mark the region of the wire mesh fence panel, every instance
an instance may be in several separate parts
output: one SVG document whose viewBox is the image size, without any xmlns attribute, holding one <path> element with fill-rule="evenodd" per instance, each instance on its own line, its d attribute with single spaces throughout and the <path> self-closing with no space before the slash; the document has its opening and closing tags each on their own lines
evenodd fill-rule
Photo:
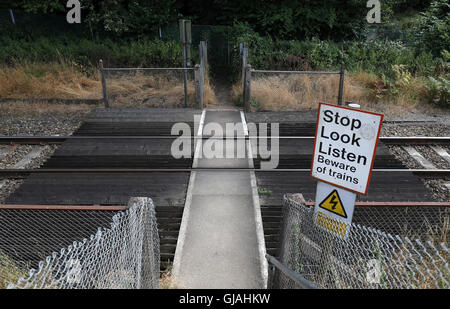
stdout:
<svg viewBox="0 0 450 309">
<path fill-rule="evenodd" d="M 398 235 L 414 239 L 417 238 L 423 241 L 429 240 L 448 243 L 450 235 L 448 232 L 450 225 L 450 207 L 431 206 L 411 207 L 406 206 L 384 207 L 366 207 L 356 207 L 353 217 L 353 222 L 364 226 L 374 228 L 393 235 Z"/>
<path fill-rule="evenodd" d="M 209 54 L 209 59 L 214 67 L 219 66 L 227 66 L 231 64 L 232 46 L 230 40 L 232 28 L 228 26 L 200 25 L 193 24 L 191 29 L 192 41 L 191 48 L 192 58 L 195 63 L 199 63 L 197 47 L 201 41 L 207 42 Z M 162 40 L 180 40 L 179 24 L 171 24 L 166 26 L 162 27 Z"/>
<path fill-rule="evenodd" d="M 267 110 L 274 111 L 287 111 L 316 109 L 319 102 L 337 102 L 339 91 L 339 83 L 340 79 L 338 74 L 288 74 L 276 73 L 278 74 L 252 72 L 250 105 L 252 111 L 263 111 Z"/>
<path fill-rule="evenodd" d="M 16 226 L 0 225 L 3 239 L 0 246 L 0 282 L 9 281 L 8 288 L 40 289 L 131 288 L 159 288 L 160 262 L 160 249 L 155 210 L 152 200 L 148 198 L 131 198 L 127 210 L 115 213 L 101 211 L 93 216 L 90 211 L 82 216 L 78 213 L 72 213 L 70 218 L 64 210 L 59 210 L 59 219 L 53 219 L 47 210 L 39 210 L 41 219 L 48 212 L 50 216 L 47 221 L 32 219 L 28 220 L 33 226 L 17 225 L 20 220 L 9 210 L 0 210 L 0 222 L 5 223 L 16 220 Z M 95 224 L 102 227 L 88 237 L 83 236 L 82 230 L 92 231 Z M 109 228 L 99 218 L 105 221 L 107 217 L 99 214 L 109 213 Z M 27 215 L 36 218 L 34 213 L 22 213 L 22 219 Z M 38 263 L 37 258 L 43 254 L 49 255 Z M 78 225 L 70 220 L 78 217 Z M 62 228 L 64 221 L 67 226 L 65 232 Z M 63 243 L 67 244 L 62 250 L 59 245 Z M 33 267 L 28 272 L 27 266 Z"/>
<path fill-rule="evenodd" d="M 185 95 L 183 71 L 180 69 L 176 70 L 151 70 L 103 71 L 105 77 L 108 100 L 111 106 L 116 108 L 135 107 L 156 107 L 167 108 L 184 107 L 185 103 Z M 188 106 L 192 107 L 196 105 L 195 97 L 194 70 L 187 70 L 187 86 Z M 99 89 L 99 95 L 101 95 L 101 89 Z"/>
<path fill-rule="evenodd" d="M 320 288 L 337 288 L 341 289 L 362 288 L 390 289 L 425 288 L 450 288 L 450 271 L 448 263 L 449 251 L 444 242 L 422 241 L 418 239 L 412 240 L 406 237 L 395 236 L 376 229 L 353 223 L 348 238 L 341 238 L 315 225 L 313 208 L 308 208 L 303 203 L 284 197 L 282 237 L 280 252 L 280 262 L 287 267 Z M 273 277 L 273 285 L 277 288 L 300 288 L 297 283 L 277 270 Z M 340 223 L 329 221 L 329 227 Z"/>
</svg>

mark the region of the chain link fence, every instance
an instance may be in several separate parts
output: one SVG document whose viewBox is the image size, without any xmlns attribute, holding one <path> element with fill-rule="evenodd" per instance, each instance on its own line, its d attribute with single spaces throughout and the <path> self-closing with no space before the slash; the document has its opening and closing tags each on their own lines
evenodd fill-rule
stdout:
<svg viewBox="0 0 450 309">
<path fill-rule="evenodd" d="M 395 236 L 379 230 L 353 223 L 348 239 L 342 239 L 314 225 L 314 207 L 309 208 L 303 203 L 284 197 L 282 239 L 279 261 L 297 276 L 301 277 L 312 286 L 323 288 L 334 288 L 345 289 L 358 288 L 388 289 L 441 288 L 446 289 L 450 288 L 450 269 L 448 264 L 449 250 L 444 242 L 421 241 L 417 239 L 413 240 L 406 237 Z M 291 279 L 296 276 L 288 276 L 286 270 L 280 271 L 278 266 L 272 274 L 270 280 L 273 288 L 300 288 L 305 287 L 304 282 Z"/>
<path fill-rule="evenodd" d="M 159 288 L 160 268 L 160 249 L 155 210 L 151 198 L 131 198 L 127 210 L 119 212 L 108 211 L 28 210 L 2 209 L 0 213 L 0 281 L 9 288 L 30 289 L 95 289 L 118 288 Z M 43 255 L 48 255 L 44 259 L 38 260 Z M 58 253 L 54 251 L 63 247 Z M 85 235 L 90 232 L 90 236 Z"/>
<path fill-rule="evenodd" d="M 440 206 L 417 206 L 413 207 L 403 206 L 378 206 L 374 207 L 368 206 L 360 207 L 356 207 L 353 216 L 353 222 L 366 227 L 374 228 L 393 235 L 399 235 L 413 239 L 419 238 L 422 241 L 432 240 L 434 242 L 444 242 L 448 244 L 450 235 L 448 232 L 450 225 L 450 207 Z"/>
</svg>

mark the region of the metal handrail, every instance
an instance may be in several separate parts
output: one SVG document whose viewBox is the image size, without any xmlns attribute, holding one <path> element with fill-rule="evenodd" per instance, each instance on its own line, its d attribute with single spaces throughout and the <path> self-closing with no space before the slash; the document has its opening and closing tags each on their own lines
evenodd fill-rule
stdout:
<svg viewBox="0 0 450 309">
<path fill-rule="evenodd" d="M 104 72 L 109 71 L 184 71 L 184 84 L 185 104 L 186 108 L 188 104 L 187 81 L 187 74 L 186 76 L 188 70 L 196 70 L 193 68 L 188 67 L 166 68 L 106 68 L 103 66 L 103 62 L 100 58 L 99 64 L 99 68 L 102 86 L 103 99 L 105 108 L 110 108 L 108 97 L 105 76 Z"/>
<path fill-rule="evenodd" d="M 266 73 L 285 74 L 334 74 L 338 75 L 342 73 L 341 72 L 337 72 L 319 71 L 287 71 L 269 70 L 262 70 L 252 69 L 251 72 L 258 73 Z"/>
<path fill-rule="evenodd" d="M 103 68 L 103 71 L 127 71 L 146 70 L 178 70 L 182 71 L 189 70 L 194 70 L 194 68 L 190 67 L 186 67 L 188 68 Z"/>
<path fill-rule="evenodd" d="M 294 281 L 298 284 L 304 289 L 319 289 L 319 287 L 315 285 L 311 282 L 292 270 L 287 267 L 279 261 L 274 257 L 268 254 L 264 255 L 270 264 L 271 262 L 271 264 L 285 275 Z"/>
<path fill-rule="evenodd" d="M 315 75 L 321 74 L 324 75 L 331 75 L 331 74 L 340 76 L 339 81 L 339 87 L 337 103 L 338 106 L 343 106 L 344 90 L 345 70 L 344 63 L 341 63 L 341 67 L 340 71 L 327 72 L 323 71 L 293 71 L 263 70 L 253 69 L 249 63 L 243 69 L 243 90 L 244 112 L 250 112 L 251 85 L 252 73 L 263 73 L 286 74 L 292 74 Z"/>
</svg>

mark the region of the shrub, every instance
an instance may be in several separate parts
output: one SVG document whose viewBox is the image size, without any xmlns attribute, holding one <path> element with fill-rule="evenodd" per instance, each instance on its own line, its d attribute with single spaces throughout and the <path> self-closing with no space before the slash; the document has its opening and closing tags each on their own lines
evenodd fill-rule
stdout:
<svg viewBox="0 0 450 309">
<path fill-rule="evenodd" d="M 429 95 L 430 102 L 439 106 L 444 107 L 450 107 L 450 81 L 443 77 L 439 77 L 435 78 L 431 77 L 428 77 L 428 81 L 427 88 Z"/>
<path fill-rule="evenodd" d="M 435 57 L 439 56 L 443 50 L 447 49 L 450 45 L 450 4 L 448 0 L 437 0 L 432 2 L 429 8 L 422 15 L 420 26 L 417 32 L 418 43 L 418 47 L 432 52 Z"/>
<path fill-rule="evenodd" d="M 396 78 L 391 69 L 393 65 L 403 65 L 411 74 L 425 75 L 432 74 L 436 68 L 436 59 L 430 51 L 418 51 L 414 48 L 398 41 L 353 41 L 337 42 L 315 39 L 300 41 L 290 41 L 274 40 L 270 37 L 263 37 L 254 31 L 246 24 L 236 24 L 233 31 L 235 35 L 233 39 L 233 64 L 235 76 L 240 70 L 239 43 L 244 42 L 249 51 L 249 63 L 255 68 L 261 69 L 316 70 L 338 70 L 343 61 L 347 70 L 354 71 L 363 70 L 375 73 L 380 76 L 384 74 L 388 77 Z"/>
<path fill-rule="evenodd" d="M 23 39 L 19 39 L 13 40 L 8 38 L 0 39 L 0 62 L 8 65 L 12 65 L 18 62 L 52 62 L 56 60 L 69 60 L 85 66 L 97 66 L 99 60 L 103 59 L 106 66 L 178 66 L 182 64 L 181 49 L 180 44 L 175 41 L 162 41 L 157 39 L 151 40 L 147 39 L 133 40 L 114 40 L 108 39 L 98 42 L 83 38 L 74 38 L 68 41 L 62 37 L 44 38 L 46 37 L 39 37 L 33 40 Z"/>
</svg>

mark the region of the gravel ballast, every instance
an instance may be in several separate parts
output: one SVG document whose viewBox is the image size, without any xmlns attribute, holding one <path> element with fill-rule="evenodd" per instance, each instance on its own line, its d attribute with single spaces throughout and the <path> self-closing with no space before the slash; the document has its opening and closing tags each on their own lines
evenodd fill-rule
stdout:
<svg viewBox="0 0 450 309">
<path fill-rule="evenodd" d="M 48 113 L 36 115 L 9 113 L 3 113 L 0 117 L 0 135 L 9 136 L 50 136 L 54 135 L 67 136 L 72 134 L 81 124 L 86 117 L 87 113 L 85 110 L 81 112 L 59 113 Z M 8 153 L 0 158 L 0 169 L 12 168 L 26 156 L 30 151 L 36 147 L 44 147 L 42 153 L 23 168 L 39 168 L 53 153 L 58 147 L 58 145 L 48 145 L 44 146 L 34 145 L 0 145 L 0 150 L 4 150 Z M 0 179 L 0 203 L 4 202 L 7 196 L 22 184 L 23 179 Z"/>
<path fill-rule="evenodd" d="M 33 136 L 56 135 L 71 135 L 81 124 L 84 117 L 77 115 L 69 117 L 63 116 L 65 117 L 52 116 L 46 115 L 38 118 L 28 117 L 13 118 L 5 117 L 0 117 L 0 135 L 9 136 Z"/>
<path fill-rule="evenodd" d="M 384 136 L 433 136 L 446 137 L 450 136 L 450 127 L 448 124 L 448 116 L 447 118 L 443 118 L 442 123 L 423 124 L 395 123 L 383 123 L 381 135 Z M 426 179 L 422 179 L 425 185 L 430 191 L 436 200 L 446 202 L 450 201 L 450 191 L 445 185 L 446 181 L 437 179 L 433 180 Z M 430 146 L 413 146 L 420 153 L 438 169 L 450 169 L 450 164 L 436 153 Z M 390 152 L 408 168 L 413 169 L 422 169 L 425 168 L 413 158 L 400 146 L 388 146 Z M 448 151 L 449 147 L 442 147 Z"/>
</svg>

